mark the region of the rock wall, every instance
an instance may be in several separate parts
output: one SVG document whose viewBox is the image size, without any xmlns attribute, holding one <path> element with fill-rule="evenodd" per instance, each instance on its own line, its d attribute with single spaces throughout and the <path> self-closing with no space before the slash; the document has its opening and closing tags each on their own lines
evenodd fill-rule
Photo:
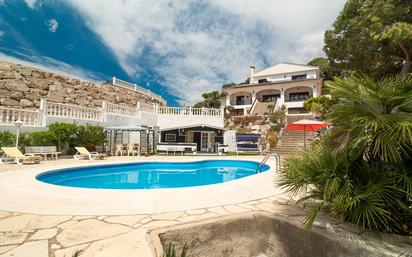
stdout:
<svg viewBox="0 0 412 257">
<path fill-rule="evenodd" d="M 161 103 L 137 92 L 107 83 L 100 84 L 95 82 L 86 81 L 49 72 L 26 66 L 0 61 L 0 106 L 19 108 L 39 108 L 41 98 L 45 96 L 49 102 L 72 104 L 87 107 L 101 107 L 103 100 L 113 103 L 133 107 L 135 107 L 138 101 L 148 103 Z"/>
</svg>

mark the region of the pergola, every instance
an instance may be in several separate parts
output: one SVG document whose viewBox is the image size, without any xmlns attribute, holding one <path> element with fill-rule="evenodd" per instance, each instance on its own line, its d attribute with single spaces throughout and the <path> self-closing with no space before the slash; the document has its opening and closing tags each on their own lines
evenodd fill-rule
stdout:
<svg viewBox="0 0 412 257">
<path fill-rule="evenodd" d="M 112 155 L 113 155 L 114 149 L 116 144 L 129 144 L 130 138 L 130 132 L 139 132 L 140 142 L 139 141 L 140 154 L 154 154 L 155 152 L 156 146 L 158 142 L 158 130 L 156 127 L 140 126 L 116 126 L 112 127 L 105 128 L 106 133 L 108 140 L 108 146 Z M 124 142 L 124 133 L 129 133 L 128 142 Z"/>
</svg>

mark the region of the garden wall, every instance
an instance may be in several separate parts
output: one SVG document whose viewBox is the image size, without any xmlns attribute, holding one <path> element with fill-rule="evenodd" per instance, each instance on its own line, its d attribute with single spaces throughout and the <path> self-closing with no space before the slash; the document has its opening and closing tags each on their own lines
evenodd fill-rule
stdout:
<svg viewBox="0 0 412 257">
<path fill-rule="evenodd" d="M 59 103 L 72 104 L 87 107 L 101 107 L 103 100 L 113 103 L 132 107 L 136 106 L 137 102 L 151 103 L 163 104 L 142 94 L 129 89 L 113 85 L 109 83 L 101 83 L 86 81 L 71 77 L 64 76 L 54 73 L 33 68 L 26 66 L 0 61 L 0 106 L 19 108 L 26 108 L 30 109 L 39 108 L 41 97 L 46 97 L 48 101 Z"/>
</svg>

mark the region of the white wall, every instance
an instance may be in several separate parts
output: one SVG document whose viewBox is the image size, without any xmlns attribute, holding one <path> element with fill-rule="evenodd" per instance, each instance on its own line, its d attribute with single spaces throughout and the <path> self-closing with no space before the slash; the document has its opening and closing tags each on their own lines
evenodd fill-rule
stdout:
<svg viewBox="0 0 412 257">
<path fill-rule="evenodd" d="M 289 81 L 293 80 L 292 79 L 292 76 L 306 74 L 306 79 L 316 79 L 317 74 L 316 70 L 312 70 L 314 71 L 307 71 L 291 73 L 281 74 L 272 75 L 268 76 L 258 77 L 254 77 L 252 81 L 251 80 L 251 84 L 257 84 L 259 79 L 266 79 L 270 82 Z"/>
<path fill-rule="evenodd" d="M 186 126 L 197 125 L 201 124 L 208 125 L 216 127 L 216 126 L 224 128 L 224 121 L 223 116 L 216 116 L 194 115 L 179 115 L 159 114 L 158 117 L 158 125 L 161 129 L 174 128 L 182 126 Z"/>
</svg>

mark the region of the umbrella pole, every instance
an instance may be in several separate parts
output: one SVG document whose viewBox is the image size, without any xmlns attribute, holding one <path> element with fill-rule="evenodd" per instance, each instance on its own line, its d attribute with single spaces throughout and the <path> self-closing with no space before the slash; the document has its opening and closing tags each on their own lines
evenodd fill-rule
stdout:
<svg viewBox="0 0 412 257">
<path fill-rule="evenodd" d="M 304 124 L 304 149 L 306 149 L 306 127 Z"/>
</svg>

